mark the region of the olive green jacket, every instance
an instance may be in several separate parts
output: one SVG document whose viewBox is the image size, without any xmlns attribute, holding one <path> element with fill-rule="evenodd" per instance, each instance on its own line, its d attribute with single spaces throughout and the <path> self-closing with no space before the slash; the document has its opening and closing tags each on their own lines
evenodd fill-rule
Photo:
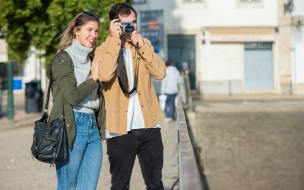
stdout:
<svg viewBox="0 0 304 190">
<path fill-rule="evenodd" d="M 74 74 L 74 66 L 71 58 L 66 51 L 63 50 L 56 54 L 54 58 L 48 67 L 46 73 L 48 78 L 54 80 L 51 88 L 53 96 L 53 106 L 50 115 L 50 120 L 58 118 L 62 119 L 63 112 L 64 112 L 66 129 L 67 133 L 68 141 L 68 145 L 71 149 L 75 139 L 76 131 L 76 127 L 73 114 L 73 110 L 72 106 L 76 105 L 96 88 L 99 83 L 90 78 L 82 83 L 77 87 L 77 83 L 76 78 Z M 102 139 L 105 139 L 105 106 L 104 99 L 101 88 L 99 88 L 98 93 L 99 95 L 100 105 L 99 109 L 96 113 L 97 122 Z"/>
</svg>

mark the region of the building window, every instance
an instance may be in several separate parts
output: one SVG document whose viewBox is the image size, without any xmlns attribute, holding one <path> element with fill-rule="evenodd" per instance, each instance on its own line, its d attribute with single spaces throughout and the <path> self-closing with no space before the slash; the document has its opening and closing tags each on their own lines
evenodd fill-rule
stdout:
<svg viewBox="0 0 304 190">
<path fill-rule="evenodd" d="M 133 0 L 133 3 L 136 4 L 142 4 L 146 3 L 146 0 Z"/>
<path fill-rule="evenodd" d="M 241 3 L 259 3 L 261 1 L 259 0 L 240 0 Z"/>
<path fill-rule="evenodd" d="M 255 8 L 262 8 L 263 6 L 263 0 L 236 0 L 237 2 L 237 8 L 250 8 L 248 9 Z"/>
<path fill-rule="evenodd" d="M 270 49 L 271 51 L 272 47 L 272 42 L 246 42 L 244 43 L 245 47 L 245 50 L 255 50 Z"/>
<path fill-rule="evenodd" d="M 198 2 L 203 2 L 203 0 L 184 0 L 185 3 Z"/>
</svg>

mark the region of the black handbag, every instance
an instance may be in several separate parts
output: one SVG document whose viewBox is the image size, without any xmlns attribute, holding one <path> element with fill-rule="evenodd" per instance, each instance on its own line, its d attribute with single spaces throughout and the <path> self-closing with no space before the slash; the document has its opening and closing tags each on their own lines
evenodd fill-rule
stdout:
<svg viewBox="0 0 304 190">
<path fill-rule="evenodd" d="M 50 90 L 52 83 L 52 79 L 51 77 L 48 89 L 47 96 L 45 104 L 45 110 L 41 119 L 35 121 L 35 124 L 33 138 L 33 142 L 31 148 L 32 155 L 38 160 L 42 162 L 48 163 L 52 164 L 50 166 L 55 164 L 59 161 L 65 161 L 68 157 L 68 152 L 67 135 L 64 120 L 64 111 L 63 109 L 62 121 L 58 118 L 51 121 L 49 121 L 48 108 L 50 94 Z"/>
</svg>

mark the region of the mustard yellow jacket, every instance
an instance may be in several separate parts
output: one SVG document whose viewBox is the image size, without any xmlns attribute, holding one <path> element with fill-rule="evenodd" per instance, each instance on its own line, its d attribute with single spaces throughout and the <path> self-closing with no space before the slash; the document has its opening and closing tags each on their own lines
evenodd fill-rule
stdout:
<svg viewBox="0 0 304 190">
<path fill-rule="evenodd" d="M 103 82 L 103 91 L 105 100 L 106 116 L 106 128 L 112 133 L 123 134 L 127 134 L 127 114 L 129 99 L 129 95 L 123 93 L 120 87 L 116 73 L 118 56 L 121 48 L 121 41 L 120 39 L 109 36 L 101 45 L 96 48 L 94 55 L 94 60 L 102 57 L 102 61 L 99 66 L 99 74 L 98 76 L 99 80 Z M 154 49 L 149 40 L 144 39 L 144 46 L 139 49 L 137 54 L 139 59 L 137 92 L 146 128 L 150 128 L 158 124 L 158 120 L 161 118 L 163 113 L 159 105 L 156 93 L 152 82 L 151 77 L 160 80 L 164 78 L 166 74 L 166 68 L 164 62 L 154 53 Z M 136 63 L 135 50 L 135 46 L 131 46 L 131 50 L 133 58 L 133 68 L 135 68 Z"/>
</svg>

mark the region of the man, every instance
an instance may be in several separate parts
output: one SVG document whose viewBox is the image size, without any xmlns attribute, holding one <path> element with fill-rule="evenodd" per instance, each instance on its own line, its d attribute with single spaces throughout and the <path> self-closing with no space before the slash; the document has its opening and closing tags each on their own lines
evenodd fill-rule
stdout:
<svg viewBox="0 0 304 190">
<path fill-rule="evenodd" d="M 165 110 L 164 110 L 166 118 L 164 121 L 166 123 L 173 121 L 175 119 L 174 114 L 175 116 L 175 99 L 178 93 L 178 86 L 180 82 L 181 78 L 180 73 L 174 65 L 173 67 L 173 62 L 169 59 L 168 59 L 165 64 L 166 66 L 166 77 L 162 80 L 161 85 L 161 93 L 162 95 L 166 95 L 166 103 Z"/>
<path fill-rule="evenodd" d="M 109 14 L 110 21 L 109 35 L 105 42 L 96 48 L 94 59 L 102 57 L 102 61 L 99 66 L 99 78 L 103 83 L 103 90 L 105 98 L 106 110 L 106 131 L 107 153 L 109 157 L 112 188 L 112 190 L 124 190 L 130 188 L 130 179 L 135 159 L 137 154 L 145 184 L 147 189 L 154 189 L 163 190 L 164 188 L 162 181 L 163 153 L 163 145 L 158 120 L 163 116 L 158 101 L 151 79 L 151 77 L 160 80 L 164 78 L 166 74 L 166 68 L 164 62 L 154 53 L 154 49 L 150 41 L 144 38 L 137 31 L 137 14 L 133 7 L 125 3 L 119 3 L 111 7 Z M 125 26 L 124 22 L 130 25 L 132 33 L 123 33 L 122 27 Z M 134 28 L 132 30 L 132 23 Z"/>
</svg>

